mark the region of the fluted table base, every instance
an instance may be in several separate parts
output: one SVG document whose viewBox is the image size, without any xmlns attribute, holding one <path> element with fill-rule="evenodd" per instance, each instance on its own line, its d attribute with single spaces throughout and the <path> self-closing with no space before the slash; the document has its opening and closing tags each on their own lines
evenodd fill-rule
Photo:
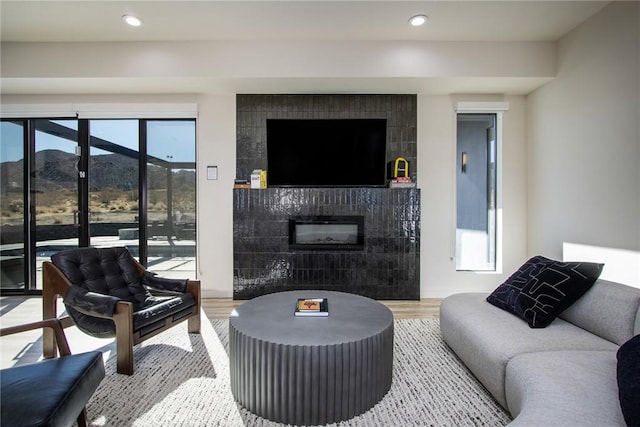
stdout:
<svg viewBox="0 0 640 427">
<path fill-rule="evenodd" d="M 350 294 L 324 291 L 292 291 L 258 297 L 238 307 L 230 319 L 230 352 L 231 386 L 235 399 L 247 409 L 262 417 L 281 423 L 303 425 L 327 424 L 351 418 L 368 410 L 381 400 L 391 386 L 393 357 L 393 316 L 387 307 L 371 299 Z M 293 314 L 296 298 L 309 298 L 328 297 L 330 315 L 326 318 L 296 318 Z"/>
</svg>

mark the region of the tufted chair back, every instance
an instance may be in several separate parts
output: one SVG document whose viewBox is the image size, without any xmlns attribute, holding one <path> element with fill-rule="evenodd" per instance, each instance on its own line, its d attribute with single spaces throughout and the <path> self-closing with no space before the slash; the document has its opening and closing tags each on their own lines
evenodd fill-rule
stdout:
<svg viewBox="0 0 640 427">
<path fill-rule="evenodd" d="M 56 253 L 51 258 L 53 263 L 65 274 L 72 284 L 79 286 L 88 291 L 106 295 L 110 295 L 138 305 L 145 302 L 151 295 L 147 289 L 142 285 L 140 273 L 137 269 L 130 252 L 124 247 L 112 247 L 108 248 L 82 248 Z"/>
<path fill-rule="evenodd" d="M 143 285 L 141 276 L 128 249 L 124 247 L 112 247 L 108 248 L 81 248 L 59 252 L 51 256 L 52 263 L 60 269 L 72 284 L 80 287 L 87 291 L 100 294 L 113 296 L 133 304 L 133 310 L 137 311 L 154 304 L 156 300 Z M 70 316 L 81 330 L 91 335 L 99 337 L 108 337 L 115 336 L 115 326 L 112 320 L 89 316 L 76 310 L 65 302 L 65 306 Z"/>
</svg>

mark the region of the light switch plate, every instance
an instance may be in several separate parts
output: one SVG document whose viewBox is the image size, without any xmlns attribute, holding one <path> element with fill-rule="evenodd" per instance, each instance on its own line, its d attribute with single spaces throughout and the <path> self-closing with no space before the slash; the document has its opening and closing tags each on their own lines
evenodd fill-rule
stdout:
<svg viewBox="0 0 640 427">
<path fill-rule="evenodd" d="M 216 166 L 207 166 L 207 180 L 217 180 L 218 178 L 218 167 Z"/>
</svg>

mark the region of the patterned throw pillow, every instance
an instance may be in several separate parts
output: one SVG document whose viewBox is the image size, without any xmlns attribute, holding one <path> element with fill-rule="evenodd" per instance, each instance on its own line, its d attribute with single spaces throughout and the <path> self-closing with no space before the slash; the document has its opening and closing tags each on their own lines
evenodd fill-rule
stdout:
<svg viewBox="0 0 640 427">
<path fill-rule="evenodd" d="M 600 275 L 604 264 L 581 262 L 566 262 L 556 261 L 540 256 L 535 256 L 527 261 L 488 297 L 487 301 L 492 304 L 524 319 L 531 328 L 543 328 L 549 325 L 559 314 L 570 306 L 587 292 Z"/>
</svg>

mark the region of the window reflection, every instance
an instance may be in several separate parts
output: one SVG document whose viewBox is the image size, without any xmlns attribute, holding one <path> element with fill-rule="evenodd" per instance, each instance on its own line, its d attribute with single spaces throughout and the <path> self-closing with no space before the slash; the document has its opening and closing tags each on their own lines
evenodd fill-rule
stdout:
<svg viewBox="0 0 640 427">
<path fill-rule="evenodd" d="M 195 121 L 148 121 L 147 126 L 147 207 L 148 229 L 147 235 L 148 265 L 151 270 L 164 272 L 161 274 L 179 278 L 195 278 L 196 234 L 196 183 L 195 152 Z"/>
<path fill-rule="evenodd" d="M 78 247 L 79 240 L 78 169 L 79 156 L 75 153 L 78 145 L 77 120 L 59 120 L 37 119 L 35 123 L 35 178 L 31 187 L 31 193 L 35 201 L 35 209 L 36 271 L 36 289 L 42 289 L 42 263 L 49 260 L 53 254 L 61 250 Z"/>
<path fill-rule="evenodd" d="M 0 226 L 1 245 L 0 250 L 0 283 L 2 288 L 15 289 L 23 289 L 26 283 L 24 266 L 25 258 L 24 238 L 25 234 L 24 214 L 25 210 L 24 195 L 24 125 L 20 122 L 2 121 L 0 129 L 0 176 L 0 213 L 1 217 Z"/>
<path fill-rule="evenodd" d="M 139 221 L 139 120 L 90 120 L 89 125 L 90 140 L 89 177 L 89 206 L 90 240 L 91 245 L 97 247 L 126 246 L 135 258 L 139 256 L 138 226 Z"/>
</svg>

